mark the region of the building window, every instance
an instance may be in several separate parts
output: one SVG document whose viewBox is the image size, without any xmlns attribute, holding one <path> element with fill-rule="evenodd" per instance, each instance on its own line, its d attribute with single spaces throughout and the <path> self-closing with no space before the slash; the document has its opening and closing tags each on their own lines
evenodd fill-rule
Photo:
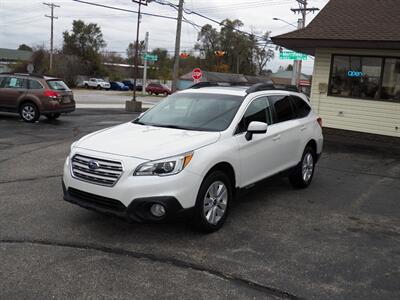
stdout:
<svg viewBox="0 0 400 300">
<path fill-rule="evenodd" d="M 382 83 L 381 95 L 381 99 L 385 100 L 389 100 L 400 101 L 400 59 L 386 58 L 385 60 L 383 76 Z"/>
<path fill-rule="evenodd" d="M 383 58 L 373 57 L 347 56 L 336 55 L 333 57 L 330 87 L 330 95 L 342 97 L 347 97 L 369 99 L 379 99 L 380 89 L 380 81 L 382 70 L 382 66 Z"/>
</svg>

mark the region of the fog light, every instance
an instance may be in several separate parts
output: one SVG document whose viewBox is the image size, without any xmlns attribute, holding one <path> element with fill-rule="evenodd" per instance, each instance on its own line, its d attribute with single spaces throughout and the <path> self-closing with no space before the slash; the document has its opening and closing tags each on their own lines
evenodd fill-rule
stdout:
<svg viewBox="0 0 400 300">
<path fill-rule="evenodd" d="M 150 209 L 152 215 L 156 217 L 161 217 L 165 215 L 166 211 L 164 206 L 160 204 L 153 204 Z"/>
</svg>

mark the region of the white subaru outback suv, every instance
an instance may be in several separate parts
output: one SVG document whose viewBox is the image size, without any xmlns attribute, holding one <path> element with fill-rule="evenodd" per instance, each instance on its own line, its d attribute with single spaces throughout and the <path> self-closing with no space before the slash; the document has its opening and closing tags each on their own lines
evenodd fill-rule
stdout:
<svg viewBox="0 0 400 300">
<path fill-rule="evenodd" d="M 226 219 L 231 202 L 237 190 L 244 188 L 273 175 L 286 171 L 293 186 L 297 188 L 304 188 L 310 185 L 313 177 L 316 163 L 322 151 L 323 143 L 321 120 L 313 111 L 305 95 L 295 92 L 276 88 L 269 84 L 258 84 L 251 87 L 221 87 L 203 83 L 170 96 L 132 122 L 127 123 L 89 134 L 73 144 L 70 153 L 65 162 L 63 179 L 64 199 L 86 208 L 139 221 L 161 221 L 188 215 L 199 229 L 209 232 L 219 229 Z"/>
</svg>

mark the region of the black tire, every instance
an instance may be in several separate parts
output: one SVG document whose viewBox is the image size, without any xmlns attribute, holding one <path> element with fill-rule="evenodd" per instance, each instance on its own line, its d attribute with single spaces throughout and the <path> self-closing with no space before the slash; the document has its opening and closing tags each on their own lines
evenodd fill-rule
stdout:
<svg viewBox="0 0 400 300">
<path fill-rule="evenodd" d="M 48 120 L 55 120 L 59 118 L 61 114 L 59 113 L 54 113 L 50 114 L 47 114 L 45 115 Z"/>
<path fill-rule="evenodd" d="M 99 84 L 97 87 L 98 90 L 102 90 L 102 88 Z"/>
<path fill-rule="evenodd" d="M 170 94 L 167 92 L 165 92 L 164 95 L 166 97 Z"/>
<path fill-rule="evenodd" d="M 194 213 L 194 225 L 196 229 L 200 231 L 205 233 L 209 233 L 214 232 L 220 229 L 223 225 L 227 217 L 229 210 L 229 205 L 233 198 L 232 184 L 228 176 L 224 172 L 220 171 L 214 171 L 207 175 L 203 181 L 200 188 L 197 196 L 195 208 Z M 226 189 L 226 193 L 221 192 L 221 200 L 215 199 L 213 203 L 209 202 L 209 207 L 212 207 L 207 211 L 211 213 L 211 219 L 213 214 L 212 212 L 213 208 L 215 212 L 214 217 L 214 223 L 212 223 L 207 219 L 206 204 L 206 198 L 210 199 L 211 197 L 209 190 L 213 185 L 221 186 L 221 182 Z M 218 216 L 217 212 L 222 212 L 223 205 L 225 202 L 225 209 L 222 215 Z M 222 199 L 222 194 L 227 195 L 226 200 Z"/>
<path fill-rule="evenodd" d="M 304 151 L 300 162 L 295 168 L 294 172 L 289 178 L 291 184 L 294 188 L 301 189 L 307 188 L 311 183 L 315 172 L 316 156 L 315 150 L 311 146 L 307 146 Z M 310 163 L 312 159 L 312 167 Z"/>
<path fill-rule="evenodd" d="M 85 84 L 85 88 L 88 89 L 89 89 L 89 85 L 87 84 Z"/>
<path fill-rule="evenodd" d="M 40 113 L 37 107 L 34 103 L 30 102 L 25 102 L 20 106 L 19 113 L 21 117 L 24 122 L 33 123 L 37 121 L 40 117 Z"/>
</svg>

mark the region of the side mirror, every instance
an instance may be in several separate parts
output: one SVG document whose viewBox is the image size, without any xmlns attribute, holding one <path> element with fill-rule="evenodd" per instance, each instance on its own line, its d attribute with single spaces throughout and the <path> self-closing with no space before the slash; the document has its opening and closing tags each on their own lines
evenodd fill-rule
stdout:
<svg viewBox="0 0 400 300">
<path fill-rule="evenodd" d="M 247 141 L 250 141 L 252 138 L 254 133 L 255 134 L 264 134 L 267 132 L 268 124 L 262 122 L 254 121 L 249 124 L 245 137 Z"/>
</svg>

